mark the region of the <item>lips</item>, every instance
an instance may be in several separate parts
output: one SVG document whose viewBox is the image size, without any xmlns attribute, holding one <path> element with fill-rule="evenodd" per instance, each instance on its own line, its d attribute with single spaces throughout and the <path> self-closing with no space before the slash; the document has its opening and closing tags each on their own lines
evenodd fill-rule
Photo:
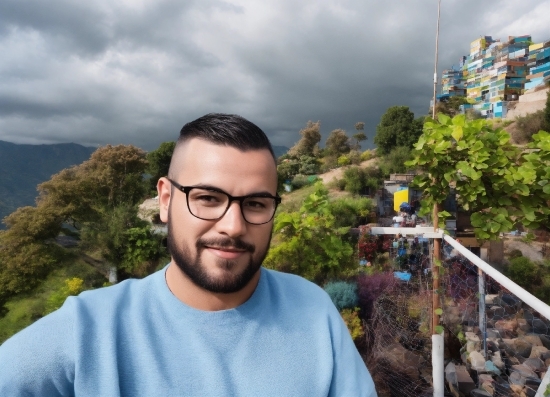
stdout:
<svg viewBox="0 0 550 397">
<path fill-rule="evenodd" d="M 212 254 L 218 257 L 225 259 L 235 259 L 248 252 L 247 250 L 237 249 L 238 248 L 224 247 L 206 246 L 205 249 Z"/>
</svg>

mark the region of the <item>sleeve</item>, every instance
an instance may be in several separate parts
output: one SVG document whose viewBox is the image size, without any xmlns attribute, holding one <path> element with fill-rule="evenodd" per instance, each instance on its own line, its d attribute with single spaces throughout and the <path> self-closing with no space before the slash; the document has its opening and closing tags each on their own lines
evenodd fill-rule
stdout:
<svg viewBox="0 0 550 397">
<path fill-rule="evenodd" d="M 358 352 L 346 326 L 338 312 L 335 309 L 336 315 L 332 320 L 332 328 L 333 356 L 334 356 L 332 381 L 329 393 L 330 397 L 343 396 L 372 397 L 377 397 L 373 380 L 363 360 Z"/>
<path fill-rule="evenodd" d="M 61 308 L 39 320 L 10 338 L 0 346 L 0 396 L 74 396 L 74 384 L 74 321 L 72 317 L 74 302 L 74 298 L 69 298 Z"/>
</svg>

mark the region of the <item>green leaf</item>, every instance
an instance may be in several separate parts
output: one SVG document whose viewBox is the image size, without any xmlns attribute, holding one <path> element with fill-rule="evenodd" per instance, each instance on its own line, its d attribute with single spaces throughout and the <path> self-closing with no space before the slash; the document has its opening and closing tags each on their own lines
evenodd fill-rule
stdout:
<svg viewBox="0 0 550 397">
<path fill-rule="evenodd" d="M 434 331 L 435 331 L 436 334 L 443 334 L 444 330 L 444 327 L 440 325 L 439 325 L 437 326 L 436 326 Z"/>
<path fill-rule="evenodd" d="M 435 314 L 438 315 L 442 315 L 443 313 L 443 312 L 442 308 L 439 308 L 435 310 Z"/>
<path fill-rule="evenodd" d="M 456 141 L 460 141 L 462 139 L 463 135 L 463 127 L 459 125 L 455 125 L 453 129 L 452 136 Z M 454 123 L 454 120 L 453 121 Z"/>
</svg>

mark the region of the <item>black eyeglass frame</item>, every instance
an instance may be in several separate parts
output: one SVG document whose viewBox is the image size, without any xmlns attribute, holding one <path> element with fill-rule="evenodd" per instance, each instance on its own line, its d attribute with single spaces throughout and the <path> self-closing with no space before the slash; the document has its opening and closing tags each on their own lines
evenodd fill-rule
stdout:
<svg viewBox="0 0 550 397">
<path fill-rule="evenodd" d="M 183 186 L 169 178 L 167 178 L 171 183 L 175 187 L 186 195 L 186 201 L 189 213 L 199 219 L 209 221 L 216 221 L 224 217 L 233 201 L 238 201 L 242 216 L 247 223 L 255 225 L 262 225 L 270 222 L 274 217 L 276 210 L 282 199 L 279 195 L 274 196 L 262 193 L 242 196 L 233 196 L 219 188 L 200 186 Z M 194 189 L 199 189 L 221 193 L 227 196 L 229 200 L 226 208 L 220 217 L 211 219 L 202 218 L 194 214 L 189 205 L 189 192 Z M 274 199 L 275 203 L 273 214 L 266 222 L 258 223 L 254 223 L 247 220 L 243 208 L 243 203 L 245 200 L 253 197 Z"/>
</svg>

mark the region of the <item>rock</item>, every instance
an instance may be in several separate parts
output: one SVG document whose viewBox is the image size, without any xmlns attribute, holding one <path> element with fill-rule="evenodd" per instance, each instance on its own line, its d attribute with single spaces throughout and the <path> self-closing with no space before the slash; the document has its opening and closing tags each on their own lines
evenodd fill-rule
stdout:
<svg viewBox="0 0 550 397">
<path fill-rule="evenodd" d="M 541 334 L 545 335 L 549 332 L 549 328 L 547 324 L 543 321 L 541 319 L 535 318 L 532 322 L 532 326 L 533 332 L 537 334 Z"/>
<path fill-rule="evenodd" d="M 391 344 L 386 351 L 381 354 L 389 361 L 392 366 L 399 369 L 413 380 L 419 379 L 419 369 L 425 364 L 425 360 L 420 355 L 408 350 L 398 343 Z"/>
<path fill-rule="evenodd" d="M 475 397 L 492 397 L 492 394 L 490 394 L 486 391 L 481 389 L 475 389 L 470 392 L 470 396 Z"/>
<path fill-rule="evenodd" d="M 525 377 L 518 371 L 514 371 L 510 373 L 509 378 L 508 378 L 511 385 L 513 386 L 515 385 L 519 385 L 521 388 L 522 390 L 524 383 L 525 385 Z"/>
<path fill-rule="evenodd" d="M 529 397 L 535 397 L 537 391 L 541 383 L 541 379 L 537 377 L 533 378 L 531 377 L 527 377 L 525 383 L 525 389 L 524 387 L 525 394 Z"/>
<path fill-rule="evenodd" d="M 480 338 L 475 334 L 471 332 L 465 332 L 465 336 L 467 341 L 466 344 L 466 348 L 467 352 L 479 351 L 481 347 L 481 345 Z"/>
<path fill-rule="evenodd" d="M 514 341 L 513 347 L 516 353 L 526 358 L 530 357 L 532 346 L 528 341 L 523 338 L 516 338 Z"/>
<path fill-rule="evenodd" d="M 491 360 L 494 365 L 501 370 L 504 370 L 505 366 L 505 365 L 501 357 L 501 355 L 500 351 L 496 351 L 492 356 L 492 358 Z"/>
<path fill-rule="evenodd" d="M 511 385 L 503 380 L 499 379 L 499 381 L 494 383 L 495 396 L 504 397 L 512 396 L 511 395 Z"/>
<path fill-rule="evenodd" d="M 534 334 L 530 334 L 522 337 L 522 339 L 526 340 L 528 342 L 533 346 L 543 346 L 543 344 L 539 335 Z M 519 319 L 518 322 L 519 324 Z"/>
<path fill-rule="evenodd" d="M 483 391 L 484 390 L 489 393 L 489 395 L 493 396 L 495 393 L 493 382 L 483 382 L 480 387 Z"/>
<path fill-rule="evenodd" d="M 547 353 L 548 351 L 548 349 L 546 347 L 542 346 L 533 346 L 531 351 L 530 358 L 542 358 L 543 354 Z"/>
<path fill-rule="evenodd" d="M 494 381 L 492 376 L 489 374 L 479 374 L 478 377 L 479 383 L 487 382 L 491 382 L 492 383 Z"/>
<path fill-rule="evenodd" d="M 523 393 L 523 385 L 511 384 L 510 386 L 511 390 L 515 393 L 514 396 L 517 396 L 522 397 L 526 394 Z"/>
<path fill-rule="evenodd" d="M 477 371 L 484 371 L 485 369 L 486 360 L 485 359 L 481 353 L 476 351 L 472 351 L 469 355 L 468 359 L 472 368 L 473 369 Z"/>
<path fill-rule="evenodd" d="M 493 328 L 487 328 L 487 338 L 496 339 L 494 340 L 499 339 L 501 338 L 500 334 L 498 330 Z"/>
<path fill-rule="evenodd" d="M 523 319 L 521 318 L 517 320 L 518 322 L 518 330 L 517 328 L 518 335 L 525 335 L 530 332 L 532 331 L 531 327 L 526 319 Z"/>
<path fill-rule="evenodd" d="M 518 326 L 518 323 L 516 319 L 512 319 L 508 320 L 502 319 L 503 320 L 498 320 L 495 324 L 495 328 L 499 331 L 500 335 L 504 338 L 511 338 L 515 336 L 516 334 L 516 330 Z"/>
<path fill-rule="evenodd" d="M 490 373 L 492 373 L 496 375 L 500 375 L 502 373 L 492 361 L 486 361 L 485 364 L 485 370 Z"/>
<path fill-rule="evenodd" d="M 528 366 L 532 371 L 538 372 L 542 371 L 546 369 L 545 363 L 539 358 L 527 358 L 523 364 L 524 365 Z"/>
<path fill-rule="evenodd" d="M 550 337 L 549 337 L 545 335 L 539 335 L 539 337 L 544 347 L 547 347 L 545 348 L 550 349 Z"/>
<path fill-rule="evenodd" d="M 445 379 L 449 387 L 455 396 L 459 396 L 458 389 L 458 379 L 456 369 L 456 367 L 454 363 L 450 362 L 445 368 L 444 373 L 445 371 Z"/>
<path fill-rule="evenodd" d="M 510 377 L 515 371 L 515 373 L 519 373 L 522 377 L 526 378 L 529 377 L 533 377 L 537 378 L 538 377 L 536 373 L 528 366 L 524 364 L 519 364 L 521 365 L 513 365 L 511 370 Z"/>
<path fill-rule="evenodd" d="M 498 300 L 498 294 L 486 294 L 485 296 L 485 300 L 486 306 L 492 305 L 495 304 L 495 300 Z"/>
<path fill-rule="evenodd" d="M 470 392 L 476 388 L 475 384 L 467 370 L 464 366 L 455 366 L 456 371 L 458 388 L 459 392 L 465 395 L 469 395 Z"/>
</svg>

